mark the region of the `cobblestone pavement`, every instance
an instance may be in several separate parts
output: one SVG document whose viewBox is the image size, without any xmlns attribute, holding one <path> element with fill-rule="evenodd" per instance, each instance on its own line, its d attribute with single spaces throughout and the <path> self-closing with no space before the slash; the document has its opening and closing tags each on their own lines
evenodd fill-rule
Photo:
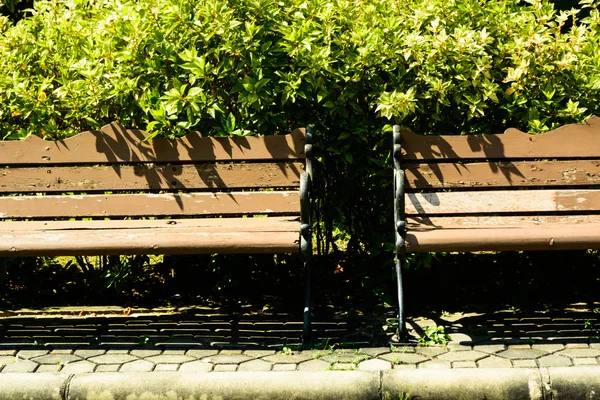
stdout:
<svg viewBox="0 0 600 400">
<path fill-rule="evenodd" d="M 308 350 L 300 346 L 301 324 L 286 314 L 225 313 L 218 309 L 194 308 L 175 312 L 169 310 L 89 309 L 65 309 L 38 311 L 24 310 L 0 313 L 0 373 L 22 372 L 33 373 L 51 372 L 76 373 L 177 371 L 188 372 L 234 371 L 293 371 L 427 369 L 560 367 L 598 365 L 600 360 L 600 323 L 592 307 L 575 306 L 564 310 L 529 313 L 514 311 L 501 311 L 484 314 L 443 314 L 411 319 L 408 325 L 412 340 L 407 344 L 393 344 L 382 328 L 391 311 L 369 319 L 331 315 L 328 321 L 314 322 L 315 344 Z M 450 341 L 442 346 L 433 342 L 443 341 L 442 325 L 450 336 Z M 425 343 L 418 342 L 427 332 L 429 336 Z"/>
</svg>

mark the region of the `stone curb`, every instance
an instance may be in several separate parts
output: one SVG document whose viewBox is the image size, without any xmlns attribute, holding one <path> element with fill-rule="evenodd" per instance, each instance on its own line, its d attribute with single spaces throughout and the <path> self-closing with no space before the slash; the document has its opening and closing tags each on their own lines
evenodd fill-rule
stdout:
<svg viewBox="0 0 600 400">
<path fill-rule="evenodd" d="M 0 399 L 54 399 L 75 400 L 92 399 L 96 400 L 183 399 L 358 399 L 366 400 L 395 399 L 561 399 L 589 399 L 600 398 L 600 367 L 567 367 L 569 368 L 510 369 L 409 370 L 372 372 L 361 371 L 291 372 L 214 372 L 209 374 L 168 372 L 140 373 L 99 373 L 70 375 L 45 373 L 31 374 L 6 374 L 0 377 Z"/>
</svg>

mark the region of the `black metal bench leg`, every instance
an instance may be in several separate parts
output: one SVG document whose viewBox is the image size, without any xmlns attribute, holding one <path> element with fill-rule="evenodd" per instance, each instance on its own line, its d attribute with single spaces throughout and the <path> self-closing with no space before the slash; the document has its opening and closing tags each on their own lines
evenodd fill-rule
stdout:
<svg viewBox="0 0 600 400">
<path fill-rule="evenodd" d="M 395 244 L 396 250 L 395 259 L 396 279 L 398 298 L 398 341 L 403 342 L 407 340 L 405 323 L 404 298 L 402 280 L 402 268 L 406 255 L 406 247 L 405 236 L 406 232 L 404 188 L 405 178 L 401 163 L 402 150 L 401 143 L 401 132 L 399 126 L 393 126 L 393 151 L 392 153 L 394 165 L 394 212 L 395 234 Z"/>
<path fill-rule="evenodd" d="M 303 344 L 310 344 L 311 340 L 311 263 L 310 256 L 304 260 L 304 267 L 306 283 L 305 284 L 305 299 L 303 315 Z"/>
<path fill-rule="evenodd" d="M 398 303 L 398 342 L 407 342 L 407 336 L 405 322 L 404 299 L 403 287 L 402 282 L 402 269 L 404 258 L 396 256 L 396 267 L 395 265 L 396 272 L 397 295 Z"/>
</svg>

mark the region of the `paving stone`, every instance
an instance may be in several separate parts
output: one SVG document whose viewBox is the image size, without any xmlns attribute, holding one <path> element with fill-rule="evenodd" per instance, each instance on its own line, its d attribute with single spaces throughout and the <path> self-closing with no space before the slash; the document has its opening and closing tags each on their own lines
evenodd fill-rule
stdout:
<svg viewBox="0 0 600 400">
<path fill-rule="evenodd" d="M 452 368 L 477 368 L 477 364 L 473 361 L 459 361 L 457 362 L 453 362 L 452 364 Z"/>
<path fill-rule="evenodd" d="M 295 371 L 297 367 L 297 365 L 295 364 L 274 364 L 272 370 L 275 371 Z"/>
<path fill-rule="evenodd" d="M 138 360 L 129 362 L 122 365 L 119 370 L 121 372 L 149 372 L 153 370 L 154 364 L 148 361 L 144 360 Z"/>
<path fill-rule="evenodd" d="M 217 364 L 219 365 L 215 365 L 213 370 L 216 372 L 235 372 L 238 366 L 237 364 Z"/>
<path fill-rule="evenodd" d="M 64 365 L 62 372 L 65 373 L 84 373 L 93 372 L 96 366 L 96 364 L 90 362 L 85 360 L 80 360 L 82 361 L 78 361 Z"/>
<path fill-rule="evenodd" d="M 186 350 L 182 349 L 167 349 L 169 350 L 164 350 L 163 355 L 185 355 Z"/>
<path fill-rule="evenodd" d="M 589 348 L 589 345 L 586 343 L 568 343 L 565 345 L 566 349 L 585 349 Z"/>
<path fill-rule="evenodd" d="M 354 363 L 359 362 L 364 360 L 366 356 L 358 354 L 353 353 L 349 353 L 335 352 L 335 353 L 327 355 L 321 358 L 323 360 L 332 363 Z"/>
<path fill-rule="evenodd" d="M 405 363 L 408 364 L 414 364 L 428 360 L 429 358 L 419 354 L 405 353 L 391 353 L 378 357 L 384 360 L 389 361 L 395 364 Z"/>
<path fill-rule="evenodd" d="M 513 360 L 518 359 L 535 359 L 542 356 L 546 354 L 546 352 L 536 349 L 517 349 L 515 350 L 506 350 L 496 354 L 499 356 Z"/>
<path fill-rule="evenodd" d="M 81 360 L 81 358 L 71 354 L 50 354 L 38 357 L 31 360 L 41 364 L 60 364 L 65 365 L 69 363 Z"/>
<path fill-rule="evenodd" d="M 50 353 L 50 354 L 55 355 L 69 355 L 73 353 L 73 350 L 71 349 L 53 349 Z"/>
<path fill-rule="evenodd" d="M 513 360 L 513 366 L 516 368 L 537 368 L 537 364 L 535 359 L 519 359 L 517 360 Z"/>
<path fill-rule="evenodd" d="M 537 350 L 546 351 L 544 352 L 550 353 L 561 350 L 565 349 L 565 346 L 562 344 L 557 344 L 559 343 L 555 344 L 536 344 L 532 345 L 532 349 Z"/>
<path fill-rule="evenodd" d="M 186 353 L 187 356 L 193 357 L 199 359 L 212 356 L 218 354 L 218 350 L 198 349 L 191 349 L 193 350 L 188 350 Z"/>
<path fill-rule="evenodd" d="M 61 365 L 41 365 L 36 369 L 36 373 L 49 373 L 58 372 L 64 367 Z"/>
<path fill-rule="evenodd" d="M 542 357 L 538 359 L 538 363 L 540 367 L 565 367 L 573 365 L 569 358 L 553 354 Z"/>
<path fill-rule="evenodd" d="M 435 360 L 431 360 L 418 364 L 418 368 L 431 369 L 450 369 L 451 367 L 451 363 L 446 361 Z"/>
<path fill-rule="evenodd" d="M 392 352 L 395 353 L 415 353 L 415 347 L 417 346 L 411 345 L 403 345 L 401 346 L 396 346 L 392 348 Z"/>
<path fill-rule="evenodd" d="M 448 353 L 442 354 L 437 358 L 441 360 L 454 362 L 461 361 L 474 361 L 488 356 L 488 354 L 477 351 L 472 350 L 470 351 L 452 351 Z"/>
<path fill-rule="evenodd" d="M 224 349 L 226 350 L 221 350 L 219 353 L 219 355 L 238 355 L 242 354 L 242 350 L 232 349 Z"/>
<path fill-rule="evenodd" d="M 329 370 L 340 371 L 352 371 L 357 369 L 357 368 L 356 364 L 352 363 L 334 363 L 330 365 Z"/>
<path fill-rule="evenodd" d="M 367 356 L 373 357 L 373 358 L 383 354 L 386 354 L 391 352 L 390 348 L 386 347 L 373 347 L 371 348 L 360 348 L 359 350 L 360 354 L 369 355 Z"/>
<path fill-rule="evenodd" d="M 600 349 L 580 348 L 567 348 L 567 349 L 560 351 L 554 354 L 563 356 L 575 358 L 576 357 L 583 358 L 596 357 L 600 356 Z"/>
<path fill-rule="evenodd" d="M 132 350 L 130 349 L 109 349 L 106 354 L 109 355 L 122 355 L 127 354 Z"/>
<path fill-rule="evenodd" d="M 102 365 L 98 365 L 96 368 L 95 372 L 117 372 L 120 366 L 121 365 L 115 364 L 106 364 Z"/>
<path fill-rule="evenodd" d="M 195 360 L 193 358 L 188 356 L 182 355 L 169 355 L 164 353 L 161 355 L 159 355 L 145 358 L 145 360 L 152 362 L 156 364 L 178 364 L 187 362 Z"/>
<path fill-rule="evenodd" d="M 14 349 L 0 349 L 0 356 L 13 356 L 18 352 Z"/>
<path fill-rule="evenodd" d="M 22 361 L 23 360 L 14 356 L 0 356 L 0 365 L 5 365 L 13 363 L 18 361 Z"/>
<path fill-rule="evenodd" d="M 573 358 L 574 365 L 582 365 L 580 366 L 587 365 L 598 365 L 598 360 L 594 358 L 575 358 L 574 360 Z"/>
<path fill-rule="evenodd" d="M 49 354 L 49 350 L 20 350 L 16 355 L 18 358 L 23 359 L 29 359 Z"/>
<path fill-rule="evenodd" d="M 428 347 L 424 346 L 420 346 L 415 349 L 418 354 L 421 354 L 430 357 L 434 357 L 448 352 L 448 348 L 444 346 L 432 346 Z"/>
<path fill-rule="evenodd" d="M 2 373 L 30 373 L 34 371 L 38 366 L 38 364 L 29 360 L 19 360 L 15 362 L 14 361 L 8 364 L 6 364 L 2 370 Z M 16 360 L 13 356 L 11 360 Z"/>
<path fill-rule="evenodd" d="M 126 354 L 107 354 L 102 355 L 89 358 L 88 360 L 98 364 L 120 364 L 130 362 L 138 359 L 132 355 Z"/>
<path fill-rule="evenodd" d="M 255 359 L 250 361 L 239 364 L 238 371 L 270 371 L 272 367 L 272 364 L 268 362 L 259 359 Z"/>
<path fill-rule="evenodd" d="M 464 333 L 450 333 L 449 335 L 451 339 L 451 344 L 462 344 L 467 345 L 472 344 L 473 340 L 471 336 Z"/>
<path fill-rule="evenodd" d="M 319 359 L 315 359 L 307 361 L 298 364 L 297 369 L 301 371 L 324 371 L 329 369 L 330 365 L 331 364 L 327 362 Z"/>
<path fill-rule="evenodd" d="M 261 358 L 266 356 L 273 355 L 276 353 L 274 350 L 247 350 L 242 353 L 245 355 L 256 358 Z"/>
<path fill-rule="evenodd" d="M 163 352 L 162 351 L 158 349 L 134 349 L 129 352 L 130 355 L 140 358 L 144 358 L 159 355 Z"/>
<path fill-rule="evenodd" d="M 509 368 L 512 366 L 510 360 L 493 355 L 485 358 L 477 361 L 478 366 L 484 368 Z"/>
<path fill-rule="evenodd" d="M 418 365 L 414 364 L 393 364 L 393 368 L 394 370 L 411 369 L 416 369 Z"/>
<path fill-rule="evenodd" d="M 512 344 L 508 346 L 508 350 L 526 350 L 531 349 L 531 345 L 527 344 Z"/>
<path fill-rule="evenodd" d="M 497 353 L 506 349 L 506 347 L 502 344 L 478 344 L 473 347 L 474 350 L 489 354 L 493 354 Z"/>
<path fill-rule="evenodd" d="M 87 358 L 105 354 L 107 350 L 97 349 L 78 349 L 80 350 L 76 350 L 73 354 L 80 357 L 85 359 Z"/>
<path fill-rule="evenodd" d="M 251 359 L 252 358 L 245 355 L 240 354 L 224 355 L 222 353 L 218 353 L 220 354 L 210 357 L 211 361 L 215 364 L 238 364 Z"/>
<path fill-rule="evenodd" d="M 277 364 L 282 363 L 292 363 L 296 364 L 316 358 L 316 353 L 308 352 L 298 352 L 300 353 L 286 354 L 278 353 L 271 356 L 264 357 L 263 359 L 269 362 Z"/>
<path fill-rule="evenodd" d="M 373 371 L 387 370 L 392 369 L 392 364 L 391 362 L 379 359 L 372 359 L 370 360 L 364 361 L 358 364 L 358 370 Z"/>
<path fill-rule="evenodd" d="M 467 351 L 471 351 L 472 349 L 473 348 L 469 345 L 467 345 L 456 343 L 449 343 L 448 345 L 448 349 L 453 352 Z"/>
<path fill-rule="evenodd" d="M 177 371 L 179 368 L 179 364 L 159 364 L 158 366 L 157 364 L 154 370 L 156 372 L 173 371 Z"/>
<path fill-rule="evenodd" d="M 179 369 L 180 372 L 209 372 L 213 369 L 213 365 L 214 364 L 205 362 L 199 361 L 193 361 L 191 362 L 185 363 L 180 366 Z M 158 365 L 157 368 L 159 367 Z"/>
</svg>

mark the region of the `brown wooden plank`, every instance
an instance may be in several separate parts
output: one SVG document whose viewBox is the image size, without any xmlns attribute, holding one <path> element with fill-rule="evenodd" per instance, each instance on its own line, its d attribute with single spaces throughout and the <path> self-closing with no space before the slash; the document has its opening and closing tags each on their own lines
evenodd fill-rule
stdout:
<svg viewBox="0 0 600 400">
<path fill-rule="evenodd" d="M 414 160 L 501 159 L 505 158 L 520 159 L 566 158 L 575 157 L 600 157 L 600 117 L 594 116 L 583 123 L 567 125 L 546 133 L 538 135 L 530 135 L 515 129 L 507 129 L 504 134 L 491 134 L 458 136 L 454 135 L 424 136 L 408 131 L 401 131 L 403 160 Z"/>
<path fill-rule="evenodd" d="M 583 249 L 600 249 L 600 224 L 572 225 L 549 225 L 523 228 L 471 229 L 439 229 L 416 231 L 410 231 L 406 234 L 407 250 L 413 252 L 448 251 L 450 252 L 477 251 L 532 250 L 560 250 Z"/>
<path fill-rule="evenodd" d="M 180 194 L 122 194 L 100 195 L 64 196 L 32 196 L 0 197 L 0 218 L 8 219 L 15 218 L 66 218 L 89 217 L 130 217 L 151 215 L 162 216 L 206 215 L 300 213 L 299 192 L 281 191 L 265 192 L 194 193 Z"/>
<path fill-rule="evenodd" d="M 420 231 L 436 229 L 486 229 L 509 228 L 523 228 L 545 226 L 551 225 L 559 227 L 564 226 L 600 225 L 600 215 L 591 214 L 593 215 L 557 215 L 523 216 L 471 216 L 449 217 L 441 217 L 411 216 L 407 217 L 407 227 L 409 231 Z"/>
<path fill-rule="evenodd" d="M 299 175 L 304 171 L 304 163 L 246 163 L 244 164 L 209 164 L 187 165 L 155 166 L 146 164 L 135 166 L 90 166 L 64 167 L 56 166 L 43 168 L 35 167 L 0 169 L 0 193 L 100 191 L 185 189 L 227 189 L 270 187 L 299 187 Z"/>
<path fill-rule="evenodd" d="M 42 231 L 47 232 L 52 231 L 56 232 L 74 230 L 80 231 L 93 230 L 115 230 L 126 229 L 130 230 L 141 229 L 171 229 L 175 228 L 194 229 L 205 232 L 257 232 L 261 231 L 274 232 L 299 231 L 300 227 L 299 217 L 287 216 L 282 217 L 273 216 L 269 217 L 225 218 L 195 218 L 175 219 L 109 220 L 43 221 L 6 221 L 0 222 L 0 231 L 4 232 L 27 231 Z"/>
<path fill-rule="evenodd" d="M 299 231 L 265 231 L 261 232 L 240 230 L 224 232 L 199 230 L 195 227 L 187 228 L 174 227 L 170 229 L 143 228 L 135 229 L 101 229 L 87 230 L 38 231 L 34 230 L 5 232 L 0 229 L 0 256 L 23 256 L 34 255 L 38 256 L 119 254 L 199 254 L 222 253 L 282 253 L 299 251 Z"/>
<path fill-rule="evenodd" d="M 124 128 L 115 122 L 104 127 L 99 131 L 87 131 L 61 141 L 46 141 L 32 134 L 22 141 L 0 141 L 0 165 L 28 164 L 37 165 L 62 164 L 79 164 L 84 163 L 97 164 L 137 162 L 166 162 L 189 161 L 197 162 L 214 161 L 274 160 L 285 160 L 304 159 L 305 128 L 297 129 L 290 134 L 274 136 L 216 137 L 202 137 L 197 133 L 191 133 L 184 137 L 176 140 L 171 140 L 160 137 L 144 142 L 147 133 L 141 130 Z"/>
<path fill-rule="evenodd" d="M 465 164 L 449 163 L 411 164 L 405 165 L 406 189 L 443 188 L 469 188 L 523 186 L 563 186 L 600 185 L 600 161 L 580 160 L 567 160 L 555 161 L 528 161 L 472 163 Z"/>
<path fill-rule="evenodd" d="M 406 194 L 405 214 L 471 214 L 494 213 L 537 212 L 593 211 L 600 211 L 600 190 L 511 190 L 507 191 L 448 192 L 426 193 L 418 193 Z"/>
</svg>

